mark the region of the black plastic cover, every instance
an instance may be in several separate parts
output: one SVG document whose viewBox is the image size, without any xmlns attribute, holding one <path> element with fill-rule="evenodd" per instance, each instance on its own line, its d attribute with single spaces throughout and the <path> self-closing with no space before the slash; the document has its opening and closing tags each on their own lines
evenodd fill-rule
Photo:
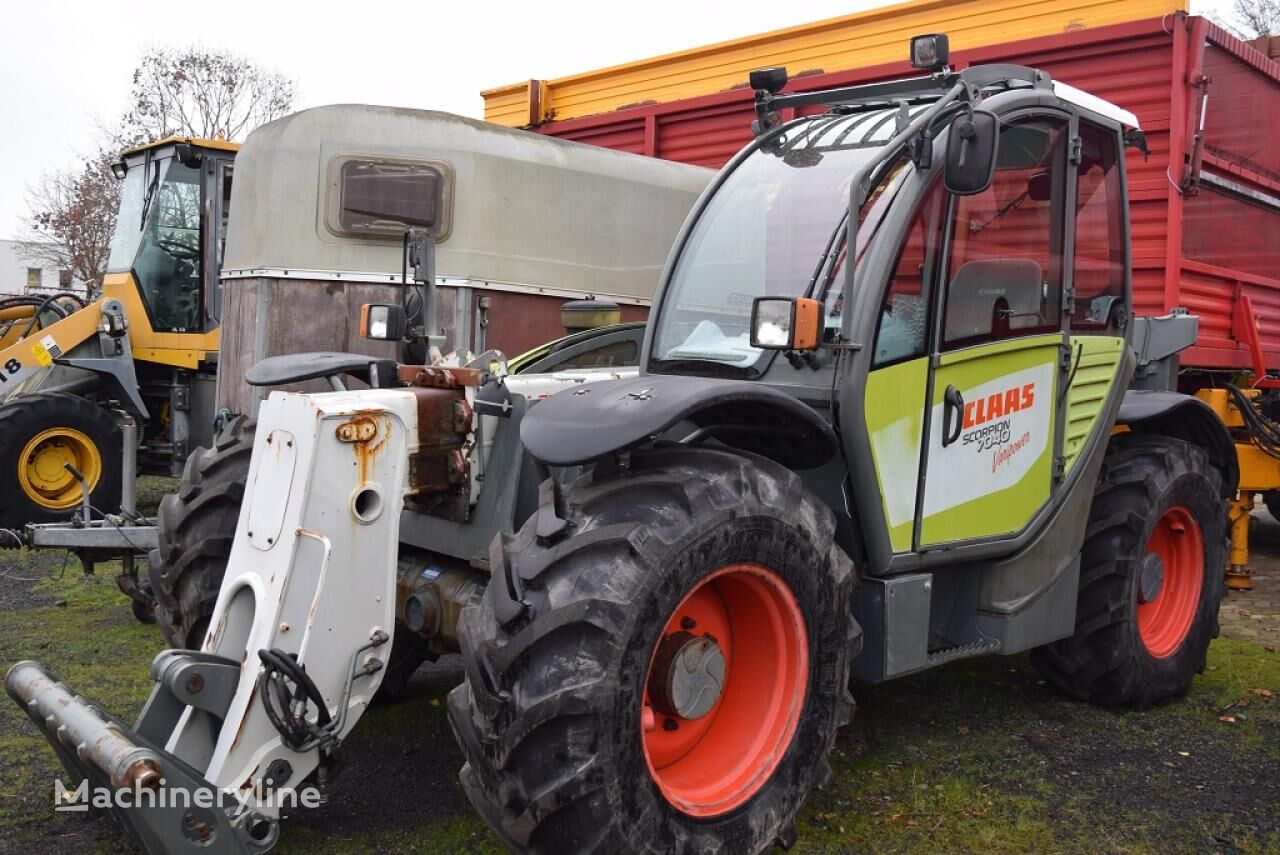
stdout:
<svg viewBox="0 0 1280 855">
<path fill-rule="evenodd" d="M 650 442 L 681 421 L 691 422 L 702 438 L 713 438 L 735 448 L 766 456 L 794 469 L 812 468 L 828 461 L 838 447 L 835 432 L 817 411 L 792 396 L 760 383 L 675 375 L 643 375 L 636 378 L 595 383 L 561 391 L 531 409 L 521 424 L 521 441 L 535 458 L 555 467 L 582 464 Z"/>
<path fill-rule="evenodd" d="M 245 379 L 251 386 L 274 386 L 345 374 L 356 378 L 372 386 L 383 387 L 394 385 L 398 365 L 393 361 L 362 354 L 326 351 L 282 355 L 265 358 L 254 365 L 245 373 Z M 376 373 L 379 383 L 371 382 L 371 375 Z"/>
</svg>

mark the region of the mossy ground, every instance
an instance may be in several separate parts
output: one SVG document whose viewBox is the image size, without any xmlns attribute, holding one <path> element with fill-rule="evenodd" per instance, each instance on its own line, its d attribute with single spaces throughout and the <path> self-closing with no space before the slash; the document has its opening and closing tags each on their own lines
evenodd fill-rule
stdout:
<svg viewBox="0 0 1280 855">
<path fill-rule="evenodd" d="M 1218 640 L 1211 649 L 1208 668 L 1184 700 L 1143 712 L 1110 711 L 1064 700 L 1045 687 L 1024 656 L 965 661 L 858 693 L 860 707 L 836 746 L 831 784 L 810 798 L 798 824 L 798 853 L 1003 852 L 1280 853 L 1280 701 L 1265 699 L 1266 691 L 1280 695 L 1280 653 L 1248 641 Z M 444 717 L 444 697 L 461 675 L 456 663 L 445 662 L 418 673 L 412 699 L 370 710 L 347 745 L 347 767 L 334 785 L 328 805 L 286 821 L 280 852 L 500 852 L 500 847 L 468 805 L 455 777 L 462 760 Z M 156 627 L 137 623 L 114 583 L 115 567 L 103 564 L 92 578 L 58 553 L 0 552 L 0 665 L 31 657 L 43 661 L 64 681 L 131 722 L 150 689 L 147 664 L 164 645 Z M 51 811 L 52 783 L 60 770 L 54 755 L 19 708 L 0 701 L 0 851 L 131 851 L 128 843 L 107 821 Z"/>
</svg>

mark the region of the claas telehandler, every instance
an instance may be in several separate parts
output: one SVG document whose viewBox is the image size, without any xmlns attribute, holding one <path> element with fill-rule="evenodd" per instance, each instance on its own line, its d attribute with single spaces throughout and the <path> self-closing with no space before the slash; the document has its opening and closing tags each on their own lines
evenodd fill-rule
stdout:
<svg viewBox="0 0 1280 855">
<path fill-rule="evenodd" d="M 197 790 L 221 795 L 223 807 L 111 807 L 119 822 L 150 851 L 266 851 L 279 839 L 279 795 L 328 781 L 345 741 L 406 643 L 460 651 L 466 680 L 449 695 L 448 715 L 466 756 L 461 785 L 497 836 L 513 850 L 537 852 L 758 852 L 795 842 L 794 818 L 805 797 L 830 774 L 826 756 L 854 707 L 850 685 L 872 684 L 976 655 L 1027 652 L 1050 684 L 1085 702 L 1142 707 L 1180 696 L 1203 666 L 1224 588 L 1228 498 L 1236 491 L 1237 461 L 1227 429 L 1204 402 L 1172 391 L 1170 361 L 1195 338 L 1195 317 L 1134 317 L 1124 150 L 1143 141 L 1133 114 L 1028 67 L 1002 65 L 950 70 L 945 35 L 912 41 L 913 79 L 790 95 L 782 68 L 755 72 L 756 136 L 711 183 L 679 233 L 649 320 L 637 378 L 578 385 L 529 408 L 494 366 L 389 365 L 369 391 L 271 395 L 261 408 L 239 524 L 202 650 L 163 652 L 151 667 L 156 686 L 134 729 L 107 715 L 30 661 L 12 667 L 6 687 L 51 741 L 71 773 L 113 791 Z M 478 428 L 488 418 L 507 454 L 517 434 L 534 478 L 475 479 Z M 466 550 L 467 516 L 487 502 L 504 503 L 513 525 L 479 555 Z"/>
</svg>

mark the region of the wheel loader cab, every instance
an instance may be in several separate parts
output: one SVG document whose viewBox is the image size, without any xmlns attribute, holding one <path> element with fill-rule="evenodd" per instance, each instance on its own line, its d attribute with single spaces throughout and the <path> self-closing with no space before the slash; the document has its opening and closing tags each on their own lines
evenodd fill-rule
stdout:
<svg viewBox="0 0 1280 855">
<path fill-rule="evenodd" d="M 236 144 L 215 140 L 181 140 L 174 138 L 125 152 L 114 168 L 123 185 L 121 204 L 112 241 L 104 292 L 142 310 L 142 317 L 131 318 L 135 349 L 215 351 L 220 303 L 218 272 L 225 238 Z"/>
</svg>

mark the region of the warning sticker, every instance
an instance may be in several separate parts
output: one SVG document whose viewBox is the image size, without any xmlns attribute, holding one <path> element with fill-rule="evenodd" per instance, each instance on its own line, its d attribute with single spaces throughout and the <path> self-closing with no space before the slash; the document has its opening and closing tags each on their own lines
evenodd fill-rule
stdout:
<svg viewBox="0 0 1280 855">
<path fill-rule="evenodd" d="M 63 353 L 52 335 L 45 335 L 40 342 L 51 358 L 56 359 L 62 357 Z"/>
</svg>

